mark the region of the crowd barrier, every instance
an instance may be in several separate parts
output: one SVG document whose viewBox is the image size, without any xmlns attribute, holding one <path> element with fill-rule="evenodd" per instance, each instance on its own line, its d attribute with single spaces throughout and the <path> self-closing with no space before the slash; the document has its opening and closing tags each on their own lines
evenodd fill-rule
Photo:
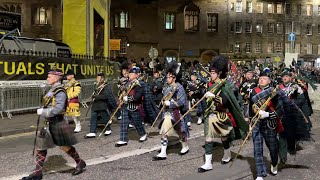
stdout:
<svg viewBox="0 0 320 180">
<path fill-rule="evenodd" d="M 12 113 L 19 113 L 27 111 L 32 111 L 41 107 L 42 96 L 48 91 L 49 87 L 41 84 L 37 84 L 31 85 L 33 84 L 25 85 L 20 84 L 16 85 L 9 85 L 4 86 L 4 85 L 0 86 L 0 115 L 3 120 L 5 113 L 10 120 L 12 117 Z M 82 106 L 87 107 L 87 103 L 91 101 L 91 97 L 94 91 L 95 87 L 95 79 L 89 79 L 85 80 L 80 80 L 81 86 L 81 94 L 80 92 L 79 100 Z"/>
</svg>

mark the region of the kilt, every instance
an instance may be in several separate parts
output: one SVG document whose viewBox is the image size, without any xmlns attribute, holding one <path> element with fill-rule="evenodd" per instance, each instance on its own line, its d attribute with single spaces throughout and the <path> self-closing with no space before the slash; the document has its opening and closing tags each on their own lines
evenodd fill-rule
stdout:
<svg viewBox="0 0 320 180">
<path fill-rule="evenodd" d="M 224 120 L 219 120 L 216 114 L 213 113 L 204 118 L 204 135 L 206 139 L 206 141 L 210 142 L 214 139 L 212 138 L 218 138 L 225 137 L 229 135 L 233 129 L 232 123 L 230 119 L 228 118 L 227 118 Z"/>
<path fill-rule="evenodd" d="M 68 125 L 64 119 L 63 120 L 63 116 L 61 116 L 62 118 L 57 118 L 57 119 L 53 121 L 49 121 L 49 130 L 52 136 L 53 141 L 55 145 L 60 146 L 71 146 L 76 144 L 77 142 L 76 138 L 74 134 L 73 129 L 69 124 Z"/>
</svg>

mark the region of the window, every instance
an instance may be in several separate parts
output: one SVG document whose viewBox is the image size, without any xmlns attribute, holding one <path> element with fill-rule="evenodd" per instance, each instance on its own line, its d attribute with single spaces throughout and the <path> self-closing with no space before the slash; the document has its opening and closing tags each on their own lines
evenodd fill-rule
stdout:
<svg viewBox="0 0 320 180">
<path fill-rule="evenodd" d="M 199 15 L 200 11 L 199 7 L 192 3 L 188 5 L 187 5 L 184 10 L 184 18 L 185 30 L 188 31 L 198 31 L 199 29 Z"/>
<path fill-rule="evenodd" d="M 257 13 L 263 13 L 263 2 L 257 2 L 256 6 L 257 10 Z"/>
<path fill-rule="evenodd" d="M 282 43 L 278 42 L 276 44 L 276 52 L 282 52 Z"/>
<path fill-rule="evenodd" d="M 245 45 L 245 49 L 246 53 L 251 53 L 251 43 L 250 42 L 246 42 Z"/>
<path fill-rule="evenodd" d="M 292 30 L 292 22 L 286 22 L 286 30 L 285 28 L 286 34 L 289 34 Z"/>
<path fill-rule="evenodd" d="M 281 23 L 277 23 L 276 26 L 277 30 L 277 34 L 282 34 L 283 32 L 283 24 Z"/>
<path fill-rule="evenodd" d="M 32 10 L 33 16 L 33 24 L 38 25 L 44 25 L 51 24 L 51 10 L 49 8 L 43 7 L 37 7 L 39 8 L 35 8 Z"/>
<path fill-rule="evenodd" d="M 302 5 L 301 4 L 297 4 L 297 15 L 301 15 L 302 13 L 301 14 L 302 10 Z"/>
<path fill-rule="evenodd" d="M 252 13 L 253 9 L 252 5 L 252 1 L 247 1 L 247 5 L 246 10 L 247 8 L 247 13 Z"/>
<path fill-rule="evenodd" d="M 114 24 L 116 28 L 129 28 L 129 13 L 127 12 L 122 11 L 122 12 L 115 14 L 115 22 Z"/>
<path fill-rule="evenodd" d="M 320 5 L 318 5 L 318 15 L 320 15 Z"/>
<path fill-rule="evenodd" d="M 312 28 L 311 24 L 307 24 L 306 29 L 307 36 L 308 35 L 312 35 Z"/>
<path fill-rule="evenodd" d="M 285 46 L 285 53 L 290 53 L 291 51 L 290 52 L 291 47 L 291 43 L 286 43 Z"/>
<path fill-rule="evenodd" d="M 261 53 L 262 51 L 261 42 L 257 42 L 256 45 L 256 53 Z"/>
<path fill-rule="evenodd" d="M 234 52 L 236 53 L 240 53 L 240 42 L 235 42 Z"/>
<path fill-rule="evenodd" d="M 231 11 L 234 11 L 234 3 L 231 3 L 230 8 Z"/>
<path fill-rule="evenodd" d="M 236 22 L 235 25 L 235 32 L 237 33 L 241 33 L 242 31 L 242 29 L 241 22 Z"/>
<path fill-rule="evenodd" d="M 295 26 L 295 30 L 296 34 L 300 34 L 301 32 L 301 25 L 300 24 L 296 24 Z"/>
<path fill-rule="evenodd" d="M 176 57 L 174 56 L 167 56 L 165 57 L 168 63 L 176 61 Z"/>
<path fill-rule="evenodd" d="M 313 6 L 311 4 L 307 4 L 307 10 L 306 8 L 307 12 L 307 16 L 312 16 L 313 14 Z"/>
<path fill-rule="evenodd" d="M 277 14 L 282 14 L 282 4 L 281 3 L 277 3 L 276 6 L 277 10 Z"/>
<path fill-rule="evenodd" d="M 207 23 L 208 27 L 207 27 L 209 32 L 218 32 L 218 14 L 216 13 L 208 13 L 207 15 L 208 21 Z"/>
<path fill-rule="evenodd" d="M 320 44 L 318 44 L 318 49 L 317 47 L 318 54 L 319 56 L 320 52 Z"/>
<path fill-rule="evenodd" d="M 236 5 L 236 12 L 242 12 L 242 1 L 241 0 L 237 0 Z"/>
<path fill-rule="evenodd" d="M 300 53 L 300 44 L 295 44 L 295 53 L 301 54 Z"/>
<path fill-rule="evenodd" d="M 267 28 L 268 26 L 267 32 L 270 33 L 274 33 L 274 24 L 272 23 L 268 23 L 268 24 Z"/>
<path fill-rule="evenodd" d="M 273 53 L 274 49 L 273 48 L 273 44 L 274 43 L 270 42 L 269 41 L 268 46 L 267 52 L 269 53 Z"/>
<path fill-rule="evenodd" d="M 273 14 L 274 12 L 273 8 L 273 4 L 272 3 L 268 3 L 267 9 L 268 7 L 268 12 L 269 14 Z"/>
<path fill-rule="evenodd" d="M 311 43 L 307 43 L 307 54 L 312 54 L 312 44 Z"/>
<path fill-rule="evenodd" d="M 127 41 L 123 39 L 121 39 L 120 44 L 120 50 L 119 54 L 127 54 Z"/>
<path fill-rule="evenodd" d="M 256 32 L 258 33 L 262 33 L 262 26 L 263 28 L 262 23 L 257 23 L 256 26 Z"/>
<path fill-rule="evenodd" d="M 245 32 L 247 33 L 251 33 L 252 31 L 252 26 L 251 22 L 245 22 Z"/>
<path fill-rule="evenodd" d="M 174 30 L 175 28 L 175 14 L 171 13 L 165 13 L 165 30 Z"/>
<path fill-rule="evenodd" d="M 285 11 L 286 15 L 290 15 L 291 13 L 291 4 L 290 3 L 286 3 L 285 6 Z"/>
</svg>

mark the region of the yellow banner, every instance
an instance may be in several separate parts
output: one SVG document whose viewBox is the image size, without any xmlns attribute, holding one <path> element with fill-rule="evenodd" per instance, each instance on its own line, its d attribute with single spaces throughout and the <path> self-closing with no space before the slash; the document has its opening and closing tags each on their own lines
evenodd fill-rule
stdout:
<svg viewBox="0 0 320 180">
<path fill-rule="evenodd" d="M 120 50 L 120 45 L 121 39 L 110 39 L 110 50 Z"/>
</svg>

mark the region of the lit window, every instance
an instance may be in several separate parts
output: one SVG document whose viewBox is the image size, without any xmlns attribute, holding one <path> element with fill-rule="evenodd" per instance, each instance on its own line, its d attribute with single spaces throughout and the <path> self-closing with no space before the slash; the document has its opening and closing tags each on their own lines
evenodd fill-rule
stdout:
<svg viewBox="0 0 320 180">
<path fill-rule="evenodd" d="M 175 28 L 175 15 L 172 13 L 165 13 L 165 30 L 174 30 Z"/>
<path fill-rule="evenodd" d="M 242 12 L 242 1 L 237 0 L 236 5 L 236 12 Z"/>
<path fill-rule="evenodd" d="M 45 8 L 43 7 L 42 6 L 39 10 L 39 24 L 43 24 L 43 25 L 48 23 L 47 18 L 47 12 Z"/>
<path fill-rule="evenodd" d="M 252 31 L 252 26 L 251 22 L 245 22 L 245 32 L 247 33 L 251 33 Z"/>
<path fill-rule="evenodd" d="M 257 2 L 256 9 L 257 7 L 257 13 L 263 13 L 263 2 Z"/>
<path fill-rule="evenodd" d="M 240 42 L 235 42 L 234 52 L 236 53 L 240 53 Z"/>
<path fill-rule="evenodd" d="M 129 28 L 129 13 L 127 12 L 121 11 L 123 12 L 115 14 L 115 18 L 114 21 L 115 19 L 114 26 L 117 28 Z"/>
<path fill-rule="evenodd" d="M 248 1 L 247 4 L 247 13 L 252 13 L 253 8 L 252 5 L 252 1 Z"/>
<path fill-rule="evenodd" d="M 267 52 L 269 53 L 273 53 L 274 49 L 273 51 L 273 44 L 274 43 L 270 42 L 269 41 L 268 46 Z"/>
<path fill-rule="evenodd" d="M 318 15 L 320 15 L 320 5 L 318 5 Z"/>
<path fill-rule="evenodd" d="M 261 53 L 262 51 L 261 42 L 257 42 L 256 45 L 256 53 Z"/>
<path fill-rule="evenodd" d="M 318 44 L 318 56 L 320 53 L 320 44 Z"/>
<path fill-rule="evenodd" d="M 192 3 L 188 5 L 187 5 L 184 10 L 184 22 L 185 28 L 183 28 L 187 31 L 198 31 L 199 29 L 199 17 L 200 11 L 199 7 Z"/>
<path fill-rule="evenodd" d="M 256 26 L 256 32 L 258 33 L 262 33 L 262 23 L 257 23 Z"/>
<path fill-rule="evenodd" d="M 268 12 L 269 14 L 273 14 L 274 12 L 273 8 L 273 4 L 269 3 L 268 4 L 267 8 L 268 6 Z"/>
<path fill-rule="evenodd" d="M 218 32 L 218 14 L 216 13 L 208 13 L 207 16 L 207 27 L 208 25 L 207 30 L 210 32 Z"/>
<path fill-rule="evenodd" d="M 277 3 L 276 7 L 277 9 L 277 14 L 282 14 L 282 4 L 281 3 Z"/>
<path fill-rule="evenodd" d="M 312 35 L 312 28 L 311 24 L 307 24 L 306 29 L 307 36 L 308 35 Z"/>
<path fill-rule="evenodd" d="M 235 32 L 237 33 L 241 33 L 242 31 L 242 29 L 241 22 L 236 22 L 235 25 Z"/>
<path fill-rule="evenodd" d="M 283 24 L 281 23 L 277 23 L 276 26 L 277 30 L 277 34 L 282 34 L 283 32 Z"/>
<path fill-rule="evenodd" d="M 311 4 L 307 4 L 307 16 L 312 16 L 313 14 L 313 6 Z"/>
<path fill-rule="evenodd" d="M 307 54 L 312 54 L 312 44 L 311 43 L 307 43 Z"/>
<path fill-rule="evenodd" d="M 230 8 L 231 11 L 234 11 L 234 3 L 231 3 Z"/>
</svg>

